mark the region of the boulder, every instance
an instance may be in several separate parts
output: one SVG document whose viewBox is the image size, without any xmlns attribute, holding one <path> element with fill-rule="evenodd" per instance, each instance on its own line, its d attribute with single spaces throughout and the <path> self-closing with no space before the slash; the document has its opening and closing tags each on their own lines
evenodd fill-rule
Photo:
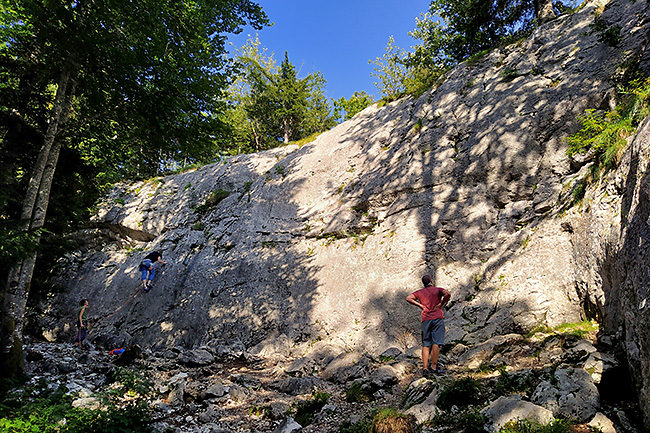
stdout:
<svg viewBox="0 0 650 433">
<path fill-rule="evenodd" d="M 284 379 L 278 383 L 272 385 L 274 388 L 281 392 L 292 395 L 310 394 L 315 388 L 321 384 L 321 379 L 314 377 L 300 377 L 298 378 L 290 377 Z"/>
<path fill-rule="evenodd" d="M 214 405 L 210 405 L 207 409 L 200 413 L 197 418 L 200 422 L 204 424 L 213 423 L 219 420 L 221 417 L 218 407 Z"/>
<path fill-rule="evenodd" d="M 398 383 L 399 379 L 398 373 L 395 368 L 389 365 L 383 365 L 372 372 L 369 378 L 372 383 L 376 388 L 381 389 L 389 387 Z"/>
<path fill-rule="evenodd" d="M 369 357 L 361 355 L 352 351 L 351 353 L 344 353 L 330 362 L 322 373 L 321 377 L 331 382 L 342 384 L 355 379 L 368 376 L 372 368 L 372 361 Z"/>
<path fill-rule="evenodd" d="M 598 390 L 594 384 L 590 374 L 581 368 L 565 368 L 555 371 L 553 381 L 543 381 L 536 388 L 532 396 L 531 401 L 550 410 L 555 417 L 568 419 L 580 423 L 586 422 L 592 419 L 600 407 L 600 398 Z"/>
<path fill-rule="evenodd" d="M 252 394 L 251 391 L 244 387 L 237 385 L 232 385 L 229 390 L 229 398 L 236 402 L 244 402 L 248 400 Z"/>
<path fill-rule="evenodd" d="M 599 432 L 606 433 L 618 433 L 612 421 L 603 414 L 598 411 L 591 421 L 589 421 L 587 425 L 593 429 Z"/>
<path fill-rule="evenodd" d="M 292 417 L 288 417 L 284 420 L 283 420 L 273 432 L 274 433 L 291 433 L 299 430 L 303 427 L 295 421 Z"/>
<path fill-rule="evenodd" d="M 380 358 L 388 359 L 390 358 L 397 359 L 401 354 L 402 356 L 402 352 L 399 348 L 395 347 L 390 347 L 384 351 L 380 354 Z"/>
<path fill-rule="evenodd" d="M 221 383 L 213 383 L 200 393 L 199 397 L 204 400 L 208 400 L 223 397 L 227 395 L 230 389 L 229 387 Z"/>
<path fill-rule="evenodd" d="M 437 388 L 437 384 L 433 381 L 423 378 L 419 378 L 410 383 L 405 391 L 403 399 L 404 403 L 403 404 L 404 408 L 408 409 L 415 405 L 419 404 L 425 401 L 433 392 Z"/>
<path fill-rule="evenodd" d="M 520 395 L 511 395 L 509 396 L 502 396 L 488 406 L 484 411 L 488 419 L 485 429 L 489 432 L 494 432 L 498 431 L 507 423 L 511 421 L 522 420 L 528 420 L 542 424 L 548 424 L 554 419 L 554 415 L 550 410 L 527 401 L 523 400 Z"/>
<path fill-rule="evenodd" d="M 285 372 L 290 375 L 295 376 L 311 375 L 314 371 L 316 367 L 316 362 L 311 358 L 307 357 L 304 357 L 293 360 L 291 363 L 286 369 Z"/>
<path fill-rule="evenodd" d="M 581 339 L 574 345 L 564 352 L 561 358 L 562 361 L 567 363 L 576 364 L 586 361 L 589 356 L 597 350 L 590 342 L 584 339 Z"/>
<path fill-rule="evenodd" d="M 101 402 L 98 398 L 94 397 L 85 397 L 73 400 L 71 405 L 74 408 L 90 410 L 97 410 L 101 408 Z"/>
<path fill-rule="evenodd" d="M 196 349 L 184 353 L 180 356 L 179 361 L 184 364 L 190 366 L 205 366 L 209 365 L 213 363 L 215 358 L 211 353 L 204 349 Z"/>
<path fill-rule="evenodd" d="M 406 414 L 414 416 L 419 424 L 422 424 L 435 418 L 440 412 L 436 405 L 437 400 L 439 396 L 439 392 L 433 392 L 439 390 L 436 387 L 425 399 L 425 400 L 420 403 L 412 405 L 405 411 Z M 411 398 L 415 401 L 420 397 L 412 393 Z M 408 405 L 411 401 L 407 401 L 404 405 Z"/>
<path fill-rule="evenodd" d="M 507 334 L 493 337 L 482 343 L 476 345 L 467 350 L 459 357 L 458 362 L 459 365 L 469 368 L 477 368 L 482 364 L 489 361 L 493 356 L 496 349 L 523 340 L 522 335 L 516 334 Z"/>
<path fill-rule="evenodd" d="M 582 368 L 591 375 L 592 379 L 595 384 L 600 384 L 603 374 L 619 366 L 620 364 L 614 356 L 598 351 L 590 353 Z"/>
</svg>

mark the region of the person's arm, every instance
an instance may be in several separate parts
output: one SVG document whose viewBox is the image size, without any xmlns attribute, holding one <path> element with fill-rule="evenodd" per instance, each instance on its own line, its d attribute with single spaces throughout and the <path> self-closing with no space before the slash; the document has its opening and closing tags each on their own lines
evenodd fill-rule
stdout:
<svg viewBox="0 0 650 433">
<path fill-rule="evenodd" d="M 406 301 L 414 305 L 419 307 L 423 310 L 426 310 L 426 308 L 423 304 L 419 302 L 418 298 L 416 297 L 414 293 L 412 293 L 406 297 Z"/>
<path fill-rule="evenodd" d="M 451 297 L 451 293 L 445 289 L 442 289 L 443 294 L 443 298 L 440 305 L 444 307 L 449 301 Z"/>
<path fill-rule="evenodd" d="M 159 256 L 158 259 L 159 262 L 163 264 L 167 264 L 167 262 L 165 261 L 163 261 L 162 256 Z"/>
<path fill-rule="evenodd" d="M 445 289 L 441 288 L 442 296 L 440 299 L 439 303 L 435 306 L 434 305 L 434 310 L 442 310 L 442 309 L 448 302 L 451 296 L 450 292 Z"/>
</svg>

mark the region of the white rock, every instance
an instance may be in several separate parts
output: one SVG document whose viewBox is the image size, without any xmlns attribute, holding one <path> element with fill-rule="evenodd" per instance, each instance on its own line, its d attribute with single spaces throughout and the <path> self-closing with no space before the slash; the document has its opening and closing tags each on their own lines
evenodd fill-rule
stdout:
<svg viewBox="0 0 650 433">
<path fill-rule="evenodd" d="M 485 427 L 489 432 L 496 432 L 509 421 L 520 420 L 528 420 L 544 424 L 548 424 L 554 419 L 553 414 L 550 410 L 527 401 L 522 400 L 522 396 L 517 395 L 503 396 L 492 403 L 483 411 L 488 418 L 488 422 Z"/>
<path fill-rule="evenodd" d="M 602 413 L 598 412 L 594 417 L 588 424 L 592 428 L 602 433 L 618 433 L 614 426 L 613 422 Z"/>
</svg>

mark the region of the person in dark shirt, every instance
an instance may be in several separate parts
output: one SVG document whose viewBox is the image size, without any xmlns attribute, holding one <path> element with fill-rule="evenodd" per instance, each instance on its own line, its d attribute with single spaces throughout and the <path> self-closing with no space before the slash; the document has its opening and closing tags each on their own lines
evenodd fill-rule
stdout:
<svg viewBox="0 0 650 433">
<path fill-rule="evenodd" d="M 142 284 L 145 291 L 150 291 L 155 274 L 155 270 L 154 263 L 159 262 L 164 265 L 168 262 L 162 260 L 162 251 L 154 251 L 145 256 L 140 265 L 141 275 Z"/>
<path fill-rule="evenodd" d="M 438 366 L 438 359 L 440 347 L 444 342 L 445 330 L 443 307 L 447 304 L 451 296 L 450 292 L 443 288 L 433 286 L 433 279 L 429 274 L 422 277 L 424 288 L 414 292 L 406 297 L 406 301 L 422 309 L 421 316 L 422 344 L 422 351 L 423 373 L 425 377 L 438 373 L 442 373 L 445 371 Z"/>
</svg>

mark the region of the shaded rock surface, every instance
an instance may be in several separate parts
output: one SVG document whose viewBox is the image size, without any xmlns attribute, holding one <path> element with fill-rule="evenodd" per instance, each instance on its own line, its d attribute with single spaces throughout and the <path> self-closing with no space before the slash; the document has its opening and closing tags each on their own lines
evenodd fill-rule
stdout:
<svg viewBox="0 0 650 433">
<path fill-rule="evenodd" d="M 593 394 L 576 389 L 577 377 L 582 387 L 589 387 L 591 376 L 585 369 L 587 362 L 566 363 L 561 353 L 552 363 L 544 353 L 560 348 L 564 354 L 584 344 L 585 340 L 573 341 L 572 335 L 555 333 L 552 337 L 542 334 L 516 340 L 507 346 L 494 349 L 502 359 L 501 370 L 470 369 L 454 363 L 448 353 L 443 353 L 447 363 L 447 374 L 426 378 L 422 377 L 419 357 L 410 355 L 418 350 L 392 351 L 394 359 L 369 356 L 357 357 L 355 362 L 347 361 L 357 367 L 355 376 L 332 376 L 330 381 L 319 375 L 295 377 L 287 375 L 286 368 L 296 360 L 258 357 L 247 352 L 242 359 L 217 354 L 216 348 L 204 347 L 215 359 L 208 365 L 188 364 L 185 359 L 196 354 L 194 350 L 180 350 L 174 355 L 145 348 L 129 367 L 116 367 L 117 357 L 96 349 L 83 352 L 69 343 L 28 343 L 26 366 L 30 379 L 30 396 L 35 397 L 43 386 L 51 391 L 63 386 L 72 397 L 71 406 L 79 408 L 94 409 L 103 407 L 102 393 L 115 388 L 116 368 L 125 368 L 146 373 L 152 383 L 152 396 L 149 404 L 153 415 L 155 432 L 194 433 L 222 432 L 253 433 L 294 431 L 328 433 L 340 432 L 343 426 L 367 423 L 375 409 L 390 407 L 410 416 L 419 424 L 424 424 L 422 431 L 460 431 L 468 427 L 462 421 L 481 410 L 488 418 L 487 430 L 493 431 L 509 421 L 527 419 L 545 423 L 559 416 L 592 411 L 592 401 L 557 398 L 548 406 L 543 390 L 550 384 L 559 396 Z M 609 433 L 632 433 L 640 429 L 641 415 L 635 400 L 601 401 L 597 392 L 593 396 L 601 409 L 583 420 L 577 428 L 593 425 Z M 475 381 L 479 395 L 456 394 L 451 407 L 439 400 L 469 379 Z M 328 395 L 328 399 L 315 409 L 308 419 L 297 415 L 296 408 L 313 398 L 316 393 Z M 72 367 L 69 373 L 55 368 L 58 359 Z M 336 358 L 324 363 L 322 371 L 327 371 L 329 364 L 339 365 Z M 600 353 L 615 357 L 602 347 L 597 347 Z M 596 336 L 593 331 L 587 337 L 590 342 Z M 310 359 L 311 351 L 301 355 Z"/>
<path fill-rule="evenodd" d="M 50 342 L 72 339 L 75 307 L 81 297 L 90 299 L 90 312 L 97 317 L 89 339 L 108 347 L 136 344 L 170 354 L 203 347 L 222 347 L 211 354 L 248 363 L 254 346 L 259 354 L 272 351 L 275 361 L 303 358 L 312 345 L 324 339 L 344 351 L 300 360 L 292 369 L 301 376 L 320 372 L 340 383 L 362 378 L 369 365 L 345 364 L 340 353 L 380 353 L 393 346 L 412 347 L 418 341 L 418 313 L 404 303 L 404 296 L 418 288 L 420 275 L 431 272 L 436 283 L 453 293 L 447 316 L 447 341 L 472 347 L 496 337 L 593 317 L 603 323 L 603 335 L 626 353 L 645 414 L 650 414 L 650 320 L 648 248 L 650 215 L 647 124 L 629 146 L 618 171 L 606 177 L 578 208 L 565 206 L 593 163 L 586 154 L 571 160 L 566 153 L 566 136 L 577 131 L 584 109 L 611 109 L 621 65 L 639 61 L 639 70 L 650 71 L 647 48 L 648 2 L 613 0 L 604 5 L 588 2 L 577 12 L 547 22 L 518 44 L 496 49 L 472 64 L 464 63 L 447 73 L 445 82 L 416 99 L 406 98 L 381 107 L 374 105 L 303 146 L 291 145 L 252 155 L 241 155 L 185 173 L 115 186 L 99 207 L 93 230 L 78 234 L 79 250 L 61 259 L 61 271 L 52 283 L 65 289 L 51 305 L 44 305 L 34 324 Z M 144 253 L 160 248 L 169 264 L 158 270 L 153 290 L 147 293 L 138 290 L 138 265 Z M 617 46 L 610 46 L 592 26 L 596 17 L 609 28 L 621 30 Z M 194 352 L 185 363 L 211 369 L 215 362 Z M 564 352 L 557 346 L 545 360 L 555 362 Z M 61 362 L 51 368 L 66 372 L 71 363 Z M 495 365 L 504 362 L 496 355 L 484 360 Z"/>
</svg>

